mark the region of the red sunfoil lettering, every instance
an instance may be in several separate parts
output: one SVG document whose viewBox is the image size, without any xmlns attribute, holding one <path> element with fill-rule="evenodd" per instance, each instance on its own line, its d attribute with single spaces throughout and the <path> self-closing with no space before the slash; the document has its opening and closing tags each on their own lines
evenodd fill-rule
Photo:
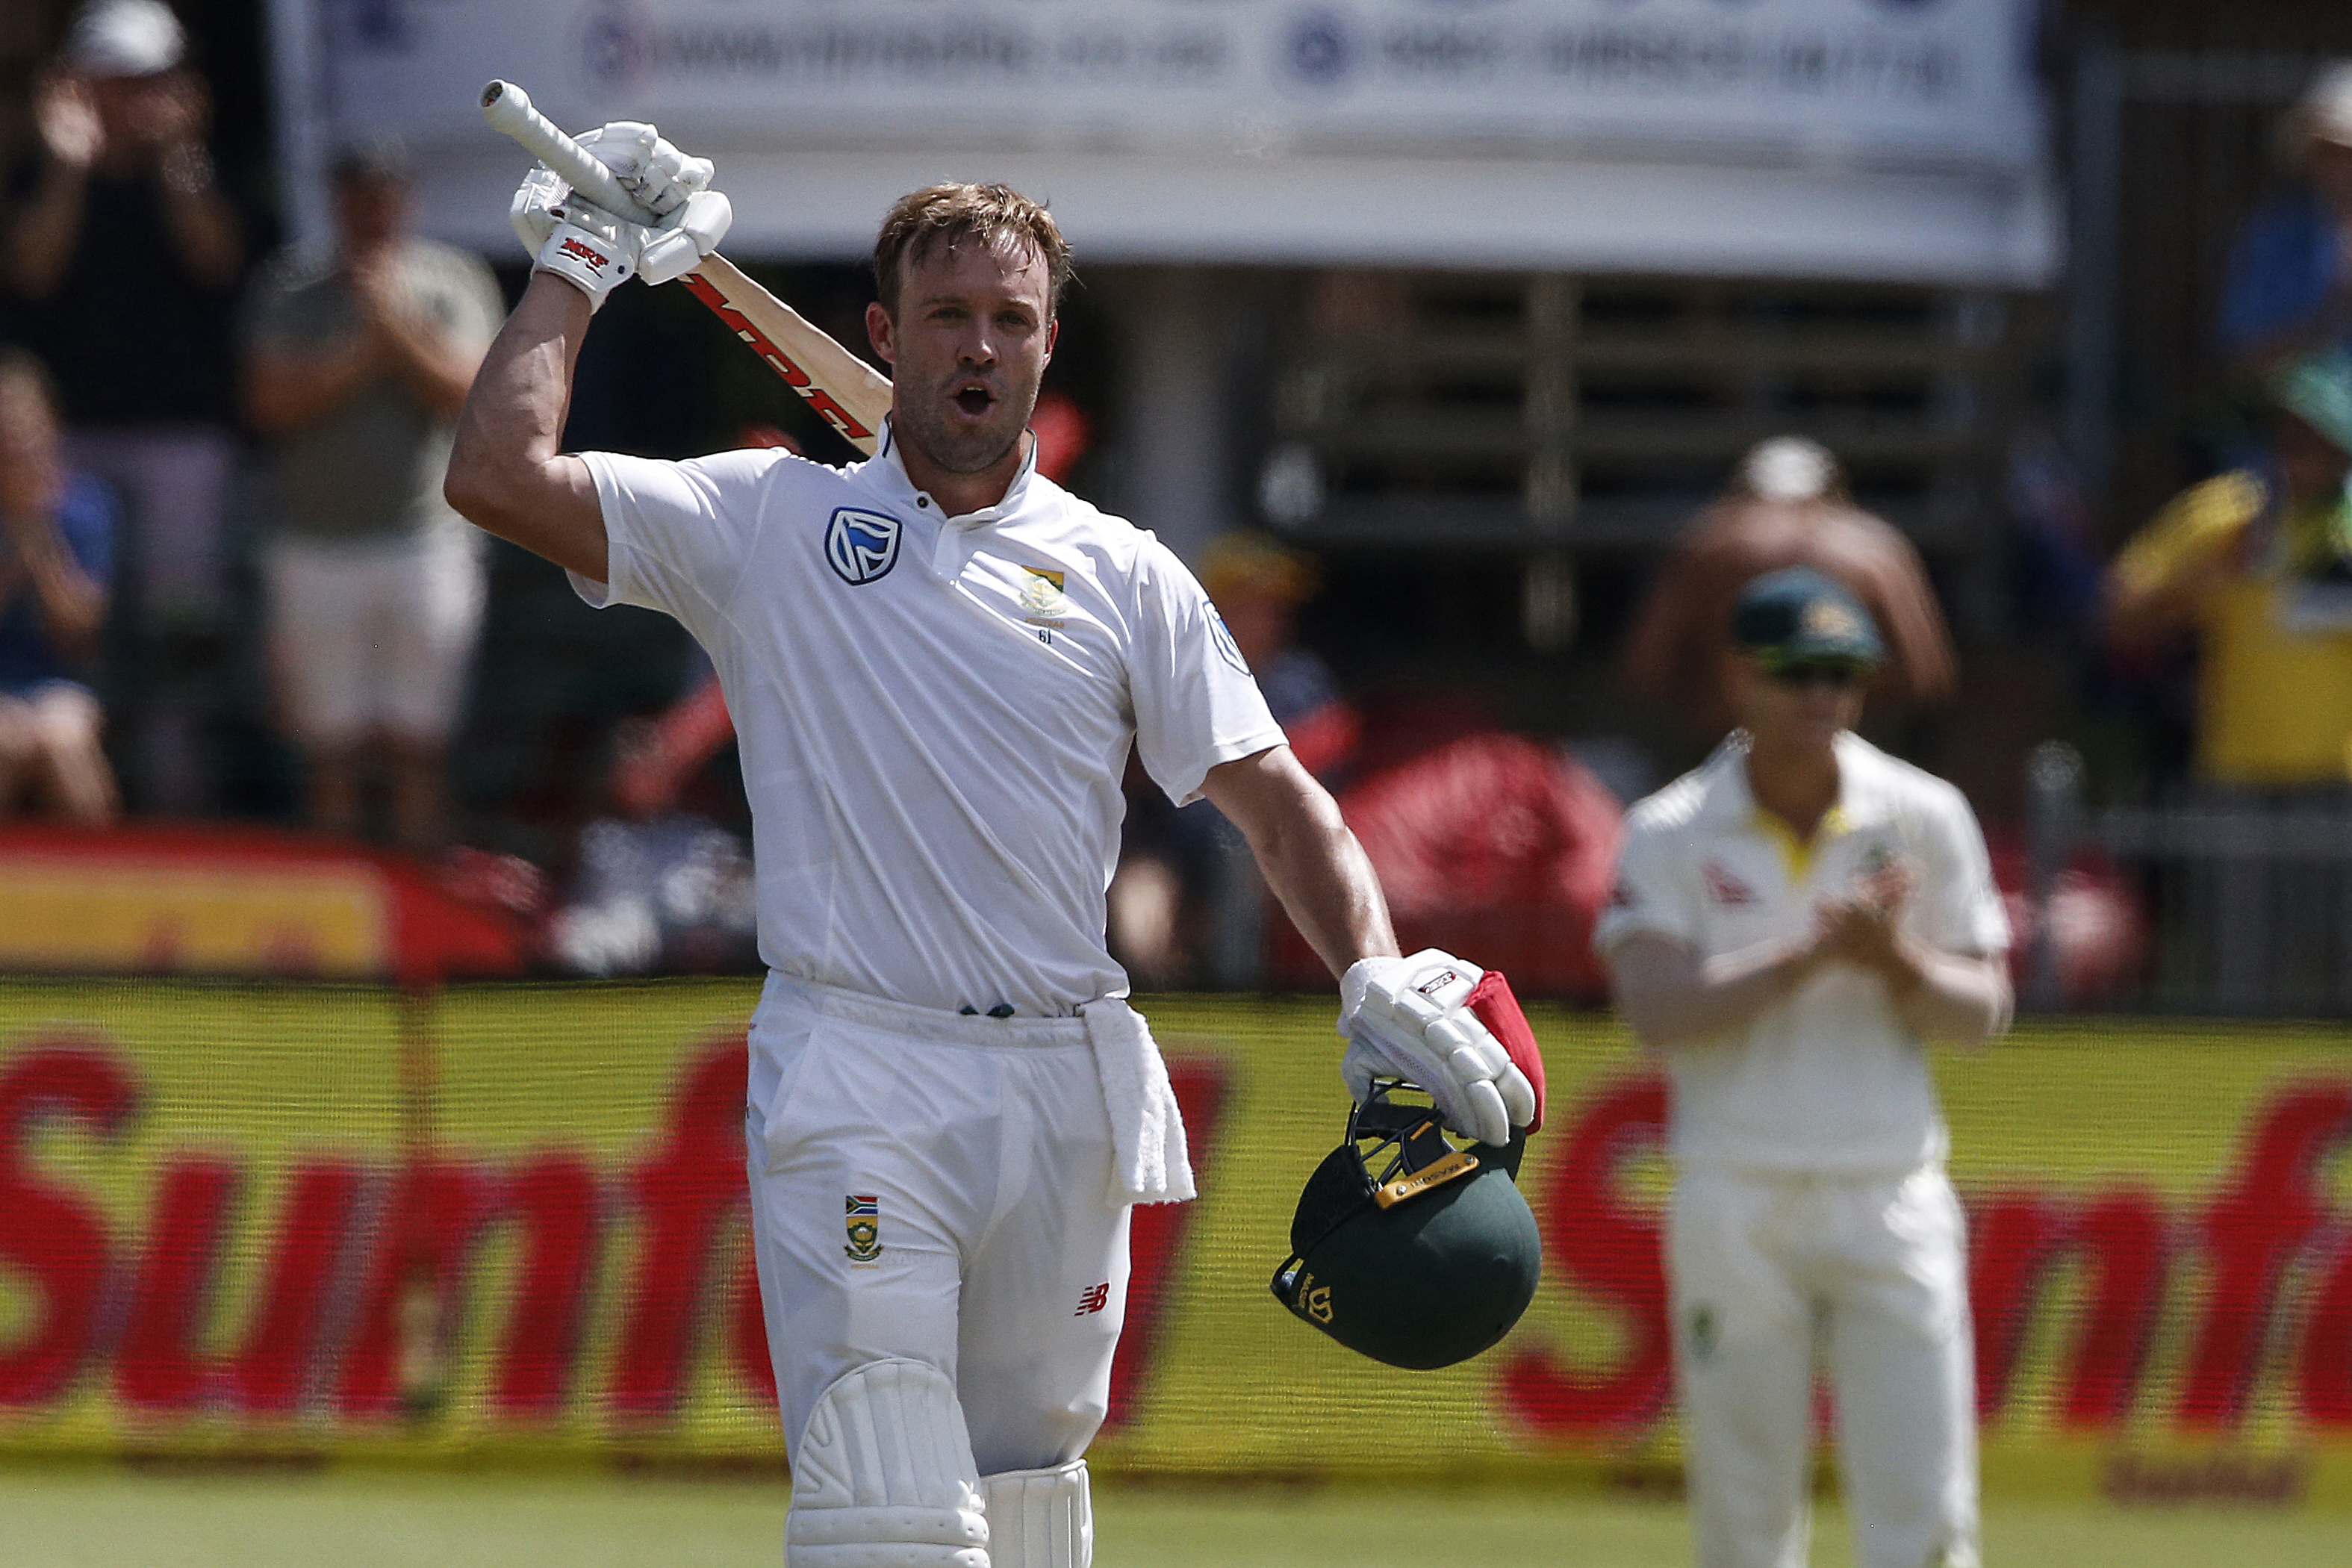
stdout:
<svg viewBox="0 0 2352 1568">
<path fill-rule="evenodd" d="M 2305 1331 L 2297 1369 L 2298 1392 L 2305 1416 L 2315 1426 L 2340 1429 L 2352 1427 L 2352 1245 L 2346 1245 L 2319 1285 Z"/>
<path fill-rule="evenodd" d="M 671 1114 L 667 1144 L 635 1178 L 642 1236 L 630 1309 L 610 1393 L 612 1407 L 622 1417 L 638 1420 L 664 1419 L 674 1412 L 682 1392 L 696 1316 L 708 1286 L 714 1244 L 730 1210 L 748 1200 L 741 1131 L 748 1051 L 740 1036 L 706 1051 L 688 1071 Z"/>
<path fill-rule="evenodd" d="M 208 1302 L 226 1221 L 240 1181 L 236 1168 L 215 1159 L 194 1158 L 175 1162 L 163 1175 L 114 1365 L 116 1390 L 129 1405 L 157 1411 L 186 1410 L 202 1403 L 214 1368 L 197 1353 L 194 1344 Z"/>
<path fill-rule="evenodd" d="M 2155 1197 L 2136 1190 L 2121 1189 L 2105 1194 L 2074 1214 L 2067 1246 L 2096 1265 L 2090 1294 L 2074 1345 L 2073 1372 L 2059 1408 L 2062 1424 L 2075 1430 L 2107 1430 L 2120 1426 L 2127 1415 L 2159 1323 L 2169 1262 L 2168 1225 Z"/>
<path fill-rule="evenodd" d="M 767 1338 L 757 1270 L 754 1239 L 747 1228 L 733 1280 L 732 1353 L 739 1373 L 754 1391 L 756 1397 L 772 1409 L 778 1404 L 777 1385 Z"/>
<path fill-rule="evenodd" d="M 329 1315 L 330 1295 L 352 1224 L 363 1177 L 354 1166 L 340 1161 L 322 1161 L 300 1166 L 293 1173 L 264 1294 L 230 1374 L 230 1388 L 238 1404 L 251 1410 L 289 1410 L 299 1404 L 323 1349 L 322 1340 Z"/>
<path fill-rule="evenodd" d="M 1969 1279 L 1979 1418 L 1990 1415 L 2004 1404 L 2042 1276 L 2064 1233 L 2065 1218 L 2061 1203 L 2035 1192 L 2002 1192 L 1970 1205 Z"/>
<path fill-rule="evenodd" d="M 2213 1201 L 2201 1226 L 2210 1280 L 2205 1307 L 2195 1333 L 2178 1408 L 2180 1422 L 2190 1428 L 2215 1430 L 2235 1426 L 2242 1419 L 2269 1331 L 2279 1283 L 2326 1215 L 2314 1182 L 2318 1164 L 2352 1132 L 2352 1084 L 2326 1083 L 2292 1089 L 2276 1098 L 2263 1113 L 2234 1185 Z"/>
<path fill-rule="evenodd" d="M 520 1277 L 490 1402 L 500 1415 L 516 1418 L 542 1418 L 558 1414 L 566 1397 L 576 1362 L 584 1302 L 601 1228 L 597 1182 L 587 1163 L 572 1154 L 558 1152 L 540 1155 L 509 1180 L 507 1213 L 524 1231 Z"/>
<path fill-rule="evenodd" d="M 1508 1359 L 1500 1373 L 1500 1397 L 1517 1417 L 1538 1431 L 1556 1433 L 1618 1432 L 1647 1426 L 1662 1409 L 1670 1389 L 1672 1368 L 1660 1223 L 1653 1214 L 1622 1201 L 1618 1175 L 1626 1161 L 1664 1142 L 1667 1122 L 1667 1089 L 1661 1078 L 1644 1076 L 1619 1082 L 1591 1101 L 1572 1129 L 1552 1180 L 1544 1226 L 1547 1272 L 1556 1271 L 1612 1308 L 1624 1322 L 1629 1345 L 1616 1365 L 1595 1372 L 1561 1366 L 1546 1352 L 1526 1351 Z"/>
<path fill-rule="evenodd" d="M 36 1121 L 54 1116 L 78 1122 L 99 1134 L 111 1133 L 129 1117 L 137 1098 L 128 1075 L 105 1050 L 81 1041 L 37 1043 L 21 1050 L 0 1076 L 0 1258 L 36 1286 L 42 1301 L 32 1329 L 0 1349 L 0 1405 L 37 1405 L 52 1400 L 68 1387 L 93 1348 L 110 1244 L 105 1229 L 92 1209 L 64 1190 L 42 1181 L 22 1161 L 22 1145 Z"/>
<path fill-rule="evenodd" d="M 437 1394 L 443 1347 L 453 1329 L 460 1287 L 476 1241 L 497 1206 L 499 1184 L 488 1172 L 469 1164 L 420 1161 L 399 1172 L 378 1234 L 353 1329 L 345 1349 L 338 1401 L 342 1411 L 354 1415 L 385 1415 L 427 1402 Z"/>
<path fill-rule="evenodd" d="M 1134 1413 L 1150 1377 L 1170 1285 L 1175 1279 L 1195 1204 L 1153 1204 L 1131 1209 L 1130 1274 L 1124 1310 L 1125 1317 L 1111 1370 L 1105 1431 L 1117 1430 Z M 1223 1067 L 1209 1058 L 1179 1058 L 1169 1063 L 1170 1076 L 1186 1129 L 1188 1150 L 1200 1184 L 1204 1185 L 1217 1143 L 1225 1091 Z"/>
<path fill-rule="evenodd" d="M 2038 1192 L 2002 1192 L 1975 1203 L 1970 1218 L 1969 1300 L 1975 1327 L 1979 1414 L 1988 1418 L 2003 1406 L 2048 1271 L 2066 1256 L 2079 1257 L 2087 1268 L 2079 1325 L 2073 1340 L 2068 1380 L 2060 1401 L 2060 1420 L 2071 1429 L 2107 1430 L 2128 1414 L 2159 1318 L 2168 1260 L 2166 1217 L 2154 1197 L 2133 1189 L 2116 1189 L 2080 1206 Z"/>
</svg>

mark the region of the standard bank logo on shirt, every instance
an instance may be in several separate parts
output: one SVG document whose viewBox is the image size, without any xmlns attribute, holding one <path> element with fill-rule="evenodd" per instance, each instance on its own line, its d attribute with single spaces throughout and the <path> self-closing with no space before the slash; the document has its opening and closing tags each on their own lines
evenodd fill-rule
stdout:
<svg viewBox="0 0 2352 1568">
<path fill-rule="evenodd" d="M 1218 652 L 1230 666 L 1245 676 L 1251 672 L 1234 639 L 1222 616 L 1213 605 L 1204 601 L 1202 607 L 1207 616 L 1212 640 Z"/>
<path fill-rule="evenodd" d="M 833 512 L 825 533 L 824 551 L 827 561 L 838 576 L 852 585 L 866 584 L 886 576 L 895 564 L 899 550 L 902 528 L 896 517 L 845 507 Z"/>
</svg>

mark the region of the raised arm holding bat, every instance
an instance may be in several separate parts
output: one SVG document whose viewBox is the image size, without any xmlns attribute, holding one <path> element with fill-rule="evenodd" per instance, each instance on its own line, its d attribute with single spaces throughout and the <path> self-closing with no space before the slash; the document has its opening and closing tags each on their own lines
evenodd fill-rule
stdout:
<svg viewBox="0 0 2352 1568">
<path fill-rule="evenodd" d="M 748 1139 L 755 1250 L 794 1489 L 787 1542 L 793 1563 L 1086 1568 L 1092 1539 L 1084 1452 L 1104 1414 L 1126 1295 L 1129 1206 L 1192 1196 L 1182 1123 L 1159 1053 L 1104 942 L 1105 908 L 1129 751 L 1175 802 L 1211 798 L 1241 827 L 1293 917 L 1343 984 L 1352 1075 L 1402 1071 L 1431 1092 L 1448 1123 L 1497 1143 L 1536 1114 L 1529 1080 L 1442 982 L 1480 973 L 1439 952 L 1399 958 L 1378 882 L 1330 799 L 1295 761 L 1231 637 L 1188 569 L 1150 534 L 1101 512 L 1038 473 L 1028 420 L 1055 341 L 1069 249 L 1045 210 L 1003 185 L 937 184 L 902 197 L 882 221 L 866 329 L 895 374 L 870 460 L 839 470 L 768 448 L 671 462 L 559 449 L 574 362 L 599 299 L 629 274 L 713 277 L 724 220 L 709 165 L 626 123 L 579 140 L 601 169 L 530 175 L 515 204 L 536 272 L 473 387 L 448 477 L 449 499 L 482 525 L 567 566 L 590 604 L 635 603 L 680 619 L 710 653 L 736 724 L 754 823 L 761 950 L 771 974 L 751 1031 Z"/>
</svg>

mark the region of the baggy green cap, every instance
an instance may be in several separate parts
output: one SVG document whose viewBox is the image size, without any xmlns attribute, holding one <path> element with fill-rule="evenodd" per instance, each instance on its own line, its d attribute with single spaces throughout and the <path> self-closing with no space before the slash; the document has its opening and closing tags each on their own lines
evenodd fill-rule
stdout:
<svg viewBox="0 0 2352 1568">
<path fill-rule="evenodd" d="M 1857 597 L 1842 584 L 1814 569 L 1799 566 L 1769 572 L 1749 581 L 1739 592 L 1732 609 L 1732 641 L 1769 664 L 1832 661 L 1874 667 L 1885 653 L 1874 618 Z"/>
</svg>

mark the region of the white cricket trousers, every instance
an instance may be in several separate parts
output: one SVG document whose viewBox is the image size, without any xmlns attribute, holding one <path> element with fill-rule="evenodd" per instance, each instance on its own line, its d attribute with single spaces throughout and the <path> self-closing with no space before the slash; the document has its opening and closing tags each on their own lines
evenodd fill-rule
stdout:
<svg viewBox="0 0 2352 1568">
<path fill-rule="evenodd" d="M 1967 1300 L 1962 1211 L 1942 1170 L 1927 1166 L 1899 1177 L 1843 1178 L 1691 1170 L 1678 1176 L 1670 1207 L 1668 1258 L 1690 1505 L 1699 1568 L 1803 1568 L 1810 1537 L 1809 1475 L 1815 1346 L 1824 1354 L 1836 1414 L 1838 1466 L 1862 1568 L 1978 1568 L 1978 1497 L 1972 1333 Z"/>
<path fill-rule="evenodd" d="M 1129 1272 L 1129 1206 L 1111 1198 L 1112 1138 L 1095 1058 L 1081 1020 L 959 1016 L 770 976 L 751 1026 L 747 1141 L 757 1268 L 787 1451 L 794 1459 L 816 1400 L 844 1373 L 883 1357 L 907 1357 L 937 1366 L 957 1385 L 980 1475 L 1055 1467 L 1080 1458 L 1106 1415 L 1111 1363 L 1123 1319 Z"/>
</svg>

